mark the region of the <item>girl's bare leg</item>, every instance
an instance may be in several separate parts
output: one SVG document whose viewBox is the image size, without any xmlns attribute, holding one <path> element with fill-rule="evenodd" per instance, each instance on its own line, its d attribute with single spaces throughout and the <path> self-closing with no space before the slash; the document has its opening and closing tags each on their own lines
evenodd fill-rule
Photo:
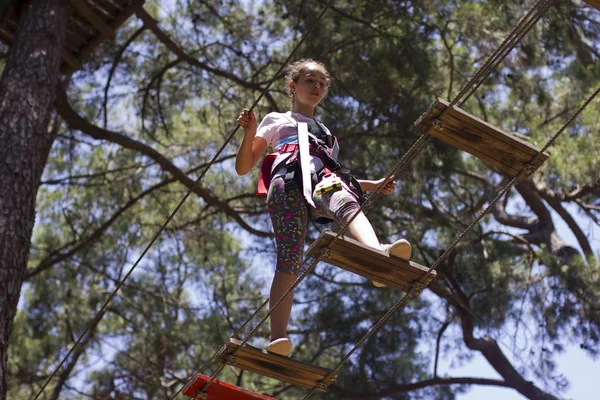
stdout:
<svg viewBox="0 0 600 400">
<path fill-rule="evenodd" d="M 286 337 L 287 328 L 290 317 L 293 301 L 293 291 L 291 291 L 272 312 L 270 316 L 271 332 L 271 340 L 273 340 Z M 271 309 L 275 305 L 297 278 L 297 274 L 292 274 L 276 271 L 272 283 L 269 301 Z"/>
<path fill-rule="evenodd" d="M 360 212 L 348 227 L 348 236 L 356 240 L 365 245 L 378 249 L 382 248 L 381 247 L 380 243 L 372 227 L 372 226 L 363 212 Z M 349 213 L 348 219 L 351 218 L 354 213 Z M 345 223 L 347 221 L 342 221 Z"/>
</svg>

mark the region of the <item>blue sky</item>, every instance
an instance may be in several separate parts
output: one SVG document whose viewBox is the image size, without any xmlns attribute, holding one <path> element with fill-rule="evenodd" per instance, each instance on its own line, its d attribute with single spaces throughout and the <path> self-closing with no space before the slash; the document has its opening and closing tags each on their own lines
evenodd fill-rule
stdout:
<svg viewBox="0 0 600 400">
<path fill-rule="evenodd" d="M 569 380 L 570 385 L 567 391 L 561 394 L 565 399 L 576 400 L 584 400 L 598 398 L 599 394 L 593 395 L 597 390 L 595 385 L 600 377 L 600 360 L 594 360 L 577 346 L 568 345 L 564 353 L 556 357 L 557 365 L 557 371 L 565 376 Z M 502 379 L 483 357 L 478 355 L 473 361 L 459 368 L 451 369 L 446 361 L 443 370 L 450 376 L 463 376 L 486 377 L 498 379 Z M 514 390 L 494 387 L 475 387 L 467 393 L 458 397 L 459 400 L 521 400 L 526 398 Z M 575 217 L 585 232 L 591 232 L 590 242 L 597 256 L 600 252 L 600 228 L 584 220 L 577 218 L 578 214 L 574 207 L 566 207 Z M 560 236 L 570 245 L 581 250 L 574 236 L 559 216 L 553 212 L 553 220 Z M 505 351 L 506 355 L 514 364 L 516 368 L 523 367 L 521 360 L 515 360 L 510 351 Z M 544 385 L 535 379 L 536 384 L 544 390 Z M 551 390 L 554 395 L 560 394 Z"/>
</svg>

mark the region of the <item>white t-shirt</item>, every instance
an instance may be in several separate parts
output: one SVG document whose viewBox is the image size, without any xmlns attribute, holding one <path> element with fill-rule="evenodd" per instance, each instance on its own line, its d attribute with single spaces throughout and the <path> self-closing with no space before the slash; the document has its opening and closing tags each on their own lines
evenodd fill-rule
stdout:
<svg viewBox="0 0 600 400">
<path fill-rule="evenodd" d="M 256 137 L 262 137 L 275 152 L 280 151 L 284 144 L 298 144 L 298 133 L 297 122 L 305 122 L 309 125 L 311 132 L 315 133 L 321 131 L 328 135 L 331 135 L 330 131 L 321 123 L 317 123 L 314 119 L 305 116 L 301 114 L 289 111 L 285 113 L 272 112 L 266 115 L 258 127 Z M 311 164 L 311 173 L 322 169 L 324 166 L 320 158 L 311 155 L 310 166 Z M 278 156 L 273 164 L 273 170 L 282 162 L 286 160 L 293 153 L 283 153 Z M 281 168 L 271 179 L 286 174 L 286 168 Z M 333 157 L 336 158 L 336 153 Z"/>
</svg>

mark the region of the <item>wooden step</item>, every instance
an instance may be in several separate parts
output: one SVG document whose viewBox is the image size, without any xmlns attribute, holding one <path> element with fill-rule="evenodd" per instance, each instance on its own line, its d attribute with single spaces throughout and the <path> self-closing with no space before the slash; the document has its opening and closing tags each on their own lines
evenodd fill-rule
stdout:
<svg viewBox="0 0 600 400">
<path fill-rule="evenodd" d="M 450 105 L 447 101 L 438 98 L 425 114 L 414 123 L 422 132 L 430 128 L 429 134 L 449 144 L 492 164 L 513 177 L 527 164 L 531 161 L 539 149 L 532 145 L 485 122 L 455 106 L 439 119 L 438 116 Z M 526 178 L 538 169 L 549 156 L 549 153 L 543 153 L 532 166 L 531 170 L 525 172 L 522 176 Z"/>
<path fill-rule="evenodd" d="M 206 391 L 207 400 L 277 400 L 273 398 L 252 392 L 243 388 L 221 381 L 215 379 L 211 384 Z M 202 374 L 198 374 L 187 383 L 183 390 L 184 395 L 193 399 L 197 398 L 199 391 L 203 389 L 205 385 L 211 378 Z"/>
<path fill-rule="evenodd" d="M 600 10 L 600 0 L 585 0 L 583 1 L 592 7 L 596 8 L 596 9 Z"/>
<path fill-rule="evenodd" d="M 68 0 L 72 11 L 68 21 L 68 34 L 62 58 L 61 73 L 71 73 L 81 68 L 83 64 L 92 52 L 102 43 L 107 40 L 114 39 L 117 30 L 138 8 L 143 6 L 145 0 L 112 0 L 108 2 L 104 0 Z M 15 27 L 18 21 L 18 16 L 16 12 L 17 0 L 5 0 L 4 4 L 0 4 L 0 41 L 9 46 L 13 44 Z M 107 4 L 112 5 L 107 8 Z"/>
<path fill-rule="evenodd" d="M 337 236 L 334 232 L 326 230 L 320 236 L 308 249 L 307 255 L 311 257 L 317 257 L 321 255 L 322 260 L 343 269 L 362 276 L 368 279 L 382 283 L 390 287 L 406 292 L 427 273 L 428 268 L 413 262 L 393 257 L 383 251 L 371 248 L 347 237 L 342 237 L 336 241 L 323 256 L 320 252 Z M 431 271 L 418 294 L 436 275 L 436 271 Z"/>
<path fill-rule="evenodd" d="M 328 386 L 335 381 L 337 377 L 337 373 L 333 374 L 324 381 L 325 377 L 331 371 L 328 369 L 311 365 L 291 358 L 267 352 L 266 350 L 253 347 L 247 344 L 242 347 L 236 352 L 234 356 L 230 357 L 233 352 L 240 347 L 242 341 L 231 338 L 227 344 L 222 348 L 217 356 L 217 361 L 221 363 L 230 365 L 284 382 L 308 389 L 317 388 L 317 391 L 325 391 Z"/>
</svg>

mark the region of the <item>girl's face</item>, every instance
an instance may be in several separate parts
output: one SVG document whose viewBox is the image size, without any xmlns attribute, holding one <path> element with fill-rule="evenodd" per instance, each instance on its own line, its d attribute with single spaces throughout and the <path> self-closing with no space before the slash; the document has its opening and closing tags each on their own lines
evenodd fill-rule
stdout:
<svg viewBox="0 0 600 400">
<path fill-rule="evenodd" d="M 317 106 L 327 93 L 327 84 L 326 73 L 320 66 L 313 64 L 307 64 L 304 68 L 296 82 L 290 80 L 289 85 L 295 97 L 295 101 L 301 104 L 313 107 Z"/>
</svg>

